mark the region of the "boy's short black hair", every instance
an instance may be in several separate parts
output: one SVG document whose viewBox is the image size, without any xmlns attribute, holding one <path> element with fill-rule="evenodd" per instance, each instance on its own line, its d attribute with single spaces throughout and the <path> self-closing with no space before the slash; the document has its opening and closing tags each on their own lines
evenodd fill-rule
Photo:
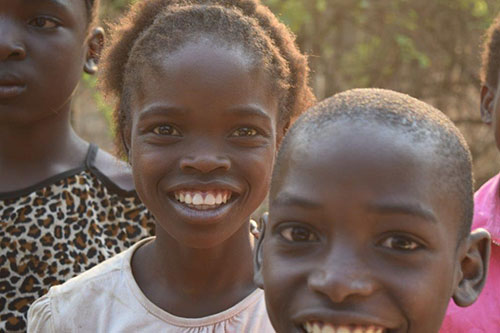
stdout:
<svg viewBox="0 0 500 333">
<path fill-rule="evenodd" d="M 440 176 L 435 179 L 436 188 L 448 188 L 452 194 L 456 196 L 463 208 L 461 215 L 460 239 L 464 239 L 469 233 L 473 214 L 473 189 L 472 160 L 470 151 L 464 137 L 448 117 L 435 108 L 421 101 L 407 95 L 388 90 L 378 89 L 353 89 L 333 96 L 323 101 L 306 112 L 296 121 L 285 137 L 279 152 L 273 174 L 273 181 L 280 172 L 280 165 L 282 161 L 290 152 L 292 139 L 297 136 L 302 140 L 313 141 L 322 128 L 331 125 L 347 126 L 354 123 L 375 123 L 395 129 L 399 129 L 417 143 L 422 143 L 433 146 L 435 155 L 439 157 L 436 161 L 442 166 Z M 271 194 L 276 192 L 274 180 L 271 185 Z"/>
<path fill-rule="evenodd" d="M 483 45 L 482 59 L 481 76 L 481 80 L 483 85 L 488 85 L 492 88 L 496 88 L 498 83 L 498 78 L 500 70 L 500 14 L 499 14 L 486 32 Z"/>
<path fill-rule="evenodd" d="M 118 133 L 129 125 L 130 115 L 131 83 L 141 79 L 138 71 L 142 64 L 153 64 L 155 51 L 161 50 L 172 52 L 180 46 L 204 35 L 212 36 L 227 44 L 244 47 L 251 52 L 250 56 L 257 59 L 263 69 L 269 73 L 273 88 L 277 90 L 279 98 L 279 125 L 285 130 L 294 119 L 316 100 L 308 83 L 309 70 L 306 58 L 297 47 L 293 33 L 265 6 L 258 0 L 148 0 L 137 2 L 131 6 L 127 14 L 113 27 L 109 45 L 105 48 L 101 65 L 101 84 L 105 93 L 113 97 L 118 101 L 114 113 L 114 122 Z M 126 156 L 126 147 L 122 137 L 117 136 L 117 146 L 121 154 Z"/>
</svg>

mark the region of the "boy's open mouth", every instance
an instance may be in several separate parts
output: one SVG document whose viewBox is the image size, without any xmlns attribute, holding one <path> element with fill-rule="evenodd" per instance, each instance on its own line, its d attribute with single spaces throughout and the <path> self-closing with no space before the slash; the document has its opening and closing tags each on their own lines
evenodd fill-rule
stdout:
<svg viewBox="0 0 500 333">
<path fill-rule="evenodd" d="M 181 190 L 173 191 L 173 195 L 178 202 L 192 209 L 199 210 L 207 210 L 216 209 L 230 202 L 233 197 L 233 192 L 229 190 L 204 190 L 186 189 Z"/>
<path fill-rule="evenodd" d="M 384 333 L 389 332 L 384 327 L 373 325 L 336 325 L 319 321 L 308 321 L 300 325 L 304 332 L 311 333 Z"/>
</svg>

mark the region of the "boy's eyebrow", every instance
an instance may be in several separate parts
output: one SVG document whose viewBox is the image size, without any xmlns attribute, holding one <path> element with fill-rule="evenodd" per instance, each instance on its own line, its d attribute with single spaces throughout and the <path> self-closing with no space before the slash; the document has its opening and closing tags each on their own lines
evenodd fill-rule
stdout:
<svg viewBox="0 0 500 333">
<path fill-rule="evenodd" d="M 397 213 L 415 216 L 434 223 L 437 223 L 437 219 L 432 210 L 422 206 L 422 205 L 417 203 L 403 202 L 380 202 L 368 205 L 368 209 L 376 213 L 381 214 L 393 214 Z"/>
<path fill-rule="evenodd" d="M 323 206 L 318 202 L 316 202 L 308 198 L 293 194 L 287 193 L 280 193 L 271 203 L 272 206 L 298 206 L 306 208 L 313 209 L 321 208 Z"/>
</svg>

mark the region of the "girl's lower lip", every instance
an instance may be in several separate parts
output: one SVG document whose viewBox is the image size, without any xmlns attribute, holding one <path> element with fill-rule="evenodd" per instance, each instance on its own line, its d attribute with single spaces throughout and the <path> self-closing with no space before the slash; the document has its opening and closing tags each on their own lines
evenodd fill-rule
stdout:
<svg viewBox="0 0 500 333">
<path fill-rule="evenodd" d="M 0 85 L 0 99 L 4 99 L 13 98 L 18 96 L 24 92 L 26 88 L 26 86 L 22 85 Z"/>
</svg>

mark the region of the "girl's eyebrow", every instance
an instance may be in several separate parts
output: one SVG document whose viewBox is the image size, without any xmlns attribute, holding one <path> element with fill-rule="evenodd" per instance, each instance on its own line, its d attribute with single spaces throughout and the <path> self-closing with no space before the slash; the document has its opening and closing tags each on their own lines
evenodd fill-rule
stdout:
<svg viewBox="0 0 500 333">
<path fill-rule="evenodd" d="M 227 112 L 233 114 L 231 115 L 236 115 L 248 117 L 258 117 L 265 118 L 271 121 L 271 118 L 269 114 L 265 112 L 262 108 L 256 105 L 252 104 L 248 105 L 242 105 L 233 107 L 227 110 Z"/>
<path fill-rule="evenodd" d="M 180 108 L 168 105 L 161 105 L 155 104 L 157 105 L 151 105 L 142 110 L 139 114 L 139 121 L 150 117 L 175 114 L 180 114 L 185 112 L 186 111 Z"/>
<path fill-rule="evenodd" d="M 244 105 L 240 106 L 233 107 L 227 110 L 227 114 L 243 117 L 254 117 L 263 118 L 271 122 L 271 117 L 261 108 L 255 105 Z M 139 120 L 153 116 L 159 115 L 174 114 L 180 114 L 184 113 L 188 110 L 169 105 L 151 105 L 142 110 L 139 115 Z"/>
</svg>

